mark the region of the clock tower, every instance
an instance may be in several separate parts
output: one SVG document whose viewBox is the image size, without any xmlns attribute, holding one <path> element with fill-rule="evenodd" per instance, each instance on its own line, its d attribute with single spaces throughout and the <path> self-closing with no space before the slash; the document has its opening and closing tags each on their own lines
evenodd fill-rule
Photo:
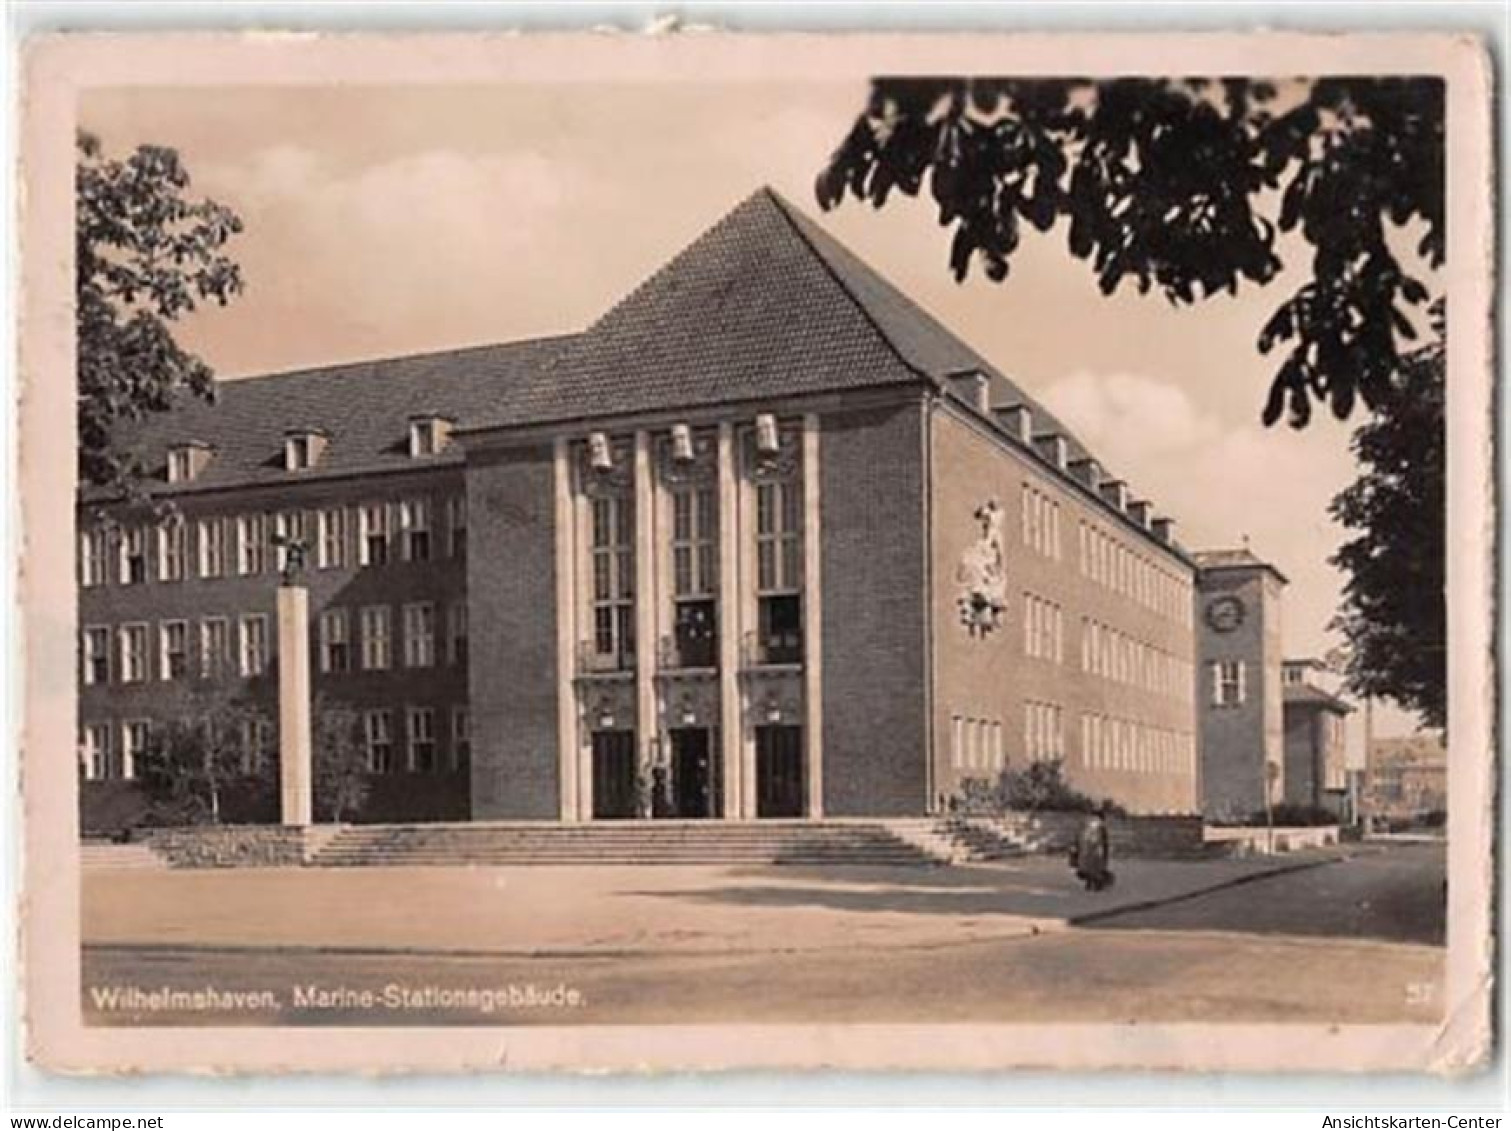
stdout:
<svg viewBox="0 0 1511 1131">
<path fill-rule="evenodd" d="M 1196 552 L 1197 715 L 1201 753 L 1202 809 L 1208 819 L 1235 820 L 1263 812 L 1267 802 L 1277 804 L 1284 795 L 1281 614 L 1285 575 L 1247 549 Z"/>
</svg>

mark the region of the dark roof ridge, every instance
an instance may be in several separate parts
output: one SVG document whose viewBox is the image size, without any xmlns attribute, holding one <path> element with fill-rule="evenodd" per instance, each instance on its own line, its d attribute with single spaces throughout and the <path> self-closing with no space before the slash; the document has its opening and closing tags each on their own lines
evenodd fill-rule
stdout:
<svg viewBox="0 0 1511 1131">
<path fill-rule="evenodd" d="M 797 209 L 769 185 L 763 185 L 756 193 L 767 196 L 788 225 L 821 265 L 824 271 L 902 365 L 931 384 L 937 385 L 937 381 L 929 374 L 919 369 L 905 354 L 833 266 L 826 255 L 818 248 L 799 222 Z M 880 272 L 871 268 L 879 277 Z"/>
<path fill-rule="evenodd" d="M 336 371 L 381 366 L 523 346 L 539 345 L 574 338 L 580 335 L 581 331 L 569 331 L 555 334 L 547 334 L 504 341 L 480 342 L 467 345 L 421 350 L 408 353 L 379 355 L 339 362 L 330 362 L 298 368 L 281 369 L 232 377 L 217 374 L 215 379 L 217 390 L 247 382 L 259 382 L 308 376 L 331 375 Z"/>
</svg>

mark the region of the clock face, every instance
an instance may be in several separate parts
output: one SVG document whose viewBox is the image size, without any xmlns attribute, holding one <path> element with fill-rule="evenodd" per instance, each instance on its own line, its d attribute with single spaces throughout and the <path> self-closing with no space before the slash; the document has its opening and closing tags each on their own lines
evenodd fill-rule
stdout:
<svg viewBox="0 0 1511 1131">
<path fill-rule="evenodd" d="M 1215 631 L 1224 633 L 1233 631 L 1242 624 L 1246 613 L 1244 603 L 1238 597 L 1230 595 L 1216 598 L 1206 605 L 1205 615 L 1208 625 Z"/>
</svg>

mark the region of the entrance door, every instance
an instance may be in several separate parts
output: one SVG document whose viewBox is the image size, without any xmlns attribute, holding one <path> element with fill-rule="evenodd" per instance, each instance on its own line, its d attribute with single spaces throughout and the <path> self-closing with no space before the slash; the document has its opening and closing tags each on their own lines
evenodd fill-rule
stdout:
<svg viewBox="0 0 1511 1131">
<path fill-rule="evenodd" d="M 674 816 L 683 819 L 718 818 L 721 814 L 721 781 L 720 768 L 713 752 L 709 729 L 700 727 L 671 729 L 671 764 Z"/>
<path fill-rule="evenodd" d="M 805 779 L 803 760 L 802 727 L 790 725 L 766 725 L 755 727 L 757 769 L 757 816 L 761 818 L 784 818 L 801 817 L 804 812 Z"/>
<path fill-rule="evenodd" d="M 592 737 L 593 817 L 598 820 L 617 819 L 632 819 L 638 816 L 635 735 L 633 729 L 594 730 Z"/>
</svg>

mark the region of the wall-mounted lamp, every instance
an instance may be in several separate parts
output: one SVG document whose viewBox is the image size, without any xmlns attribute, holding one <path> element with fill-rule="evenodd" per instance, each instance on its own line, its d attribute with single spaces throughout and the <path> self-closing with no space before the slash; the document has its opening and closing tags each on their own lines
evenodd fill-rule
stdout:
<svg viewBox="0 0 1511 1131">
<path fill-rule="evenodd" d="M 756 441 L 757 451 L 763 455 L 776 455 L 781 451 L 776 419 L 771 413 L 762 413 L 756 417 Z"/>
<path fill-rule="evenodd" d="M 611 470 L 613 466 L 612 452 L 607 435 L 602 432 L 592 432 L 589 437 L 589 453 L 590 465 L 593 470 L 599 472 L 605 472 Z"/>
</svg>

